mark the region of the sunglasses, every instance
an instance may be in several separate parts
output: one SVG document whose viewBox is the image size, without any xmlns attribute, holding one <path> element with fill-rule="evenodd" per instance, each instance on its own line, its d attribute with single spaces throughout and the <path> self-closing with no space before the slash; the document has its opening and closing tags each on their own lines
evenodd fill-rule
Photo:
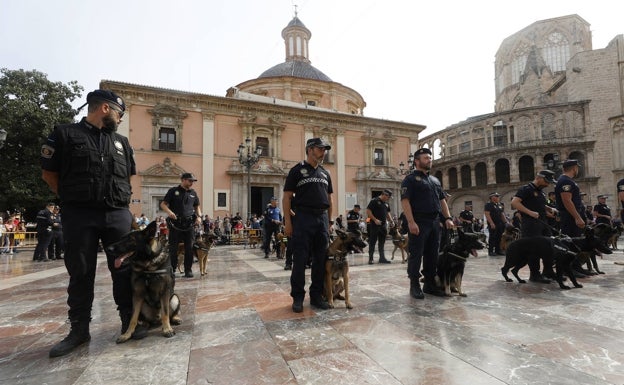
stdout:
<svg viewBox="0 0 624 385">
<path fill-rule="evenodd" d="M 109 107 L 118 113 L 120 119 L 123 118 L 124 114 L 124 113 L 125 112 L 120 109 L 109 104 L 108 105 Z"/>
</svg>

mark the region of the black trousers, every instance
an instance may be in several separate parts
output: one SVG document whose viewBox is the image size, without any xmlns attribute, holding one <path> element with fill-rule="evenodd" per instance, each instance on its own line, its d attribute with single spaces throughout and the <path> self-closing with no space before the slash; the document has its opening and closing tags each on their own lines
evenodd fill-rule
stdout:
<svg viewBox="0 0 624 385">
<path fill-rule="evenodd" d="M 387 231 L 383 222 L 380 226 L 373 223 L 371 223 L 369 227 L 369 232 L 368 236 L 369 244 L 369 259 L 373 259 L 375 249 L 375 245 L 378 244 L 379 252 L 379 259 L 384 261 L 385 257 L 384 247 L 387 234 Z"/>
<path fill-rule="evenodd" d="M 48 256 L 50 259 L 55 258 L 59 259 L 64 251 L 63 238 L 62 230 L 52 230 L 51 234 L 52 234 L 51 240 L 48 247 Z"/>
<path fill-rule="evenodd" d="M 174 273 L 178 265 L 178 247 L 179 243 L 184 243 L 184 272 L 192 272 L 193 256 L 193 246 L 195 239 L 195 235 L 193 227 L 186 231 L 181 231 L 171 227 L 169 229 L 169 253 Z"/>
<path fill-rule="evenodd" d="M 104 248 L 120 239 L 126 233 L 130 231 L 133 217 L 128 209 L 81 208 L 63 205 L 63 234 L 65 242 L 65 255 L 64 262 L 70 277 L 68 288 L 68 301 L 69 309 L 68 313 L 70 321 L 86 321 L 90 320 L 94 294 L 94 287 L 95 275 L 98 262 L 97 257 L 99 241 L 101 240 Z M 113 281 L 113 298 L 120 313 L 132 312 L 131 268 L 129 264 L 123 265 L 119 268 L 115 268 L 114 263 L 116 256 L 107 254 L 107 265 Z"/>
<path fill-rule="evenodd" d="M 407 273 L 410 280 L 417 280 L 421 277 L 420 269 L 422 263 L 422 272 L 427 282 L 431 283 L 435 278 L 437 267 L 440 237 L 440 222 L 438 218 L 432 219 L 426 219 L 420 218 L 415 220 L 419 228 L 419 234 L 415 235 L 409 232 L 408 248 L 409 248 Z"/>
<path fill-rule="evenodd" d="M 293 250 L 293 263 L 291 276 L 290 280 L 291 284 L 291 297 L 298 299 L 303 299 L 305 295 L 305 269 L 309 256 L 312 260 L 311 273 L 311 283 L 309 291 L 310 298 L 319 299 L 323 293 L 324 289 L 325 267 L 327 248 L 329 244 L 328 221 L 327 213 L 319 214 L 310 213 L 299 210 L 296 216 L 292 218 L 293 224 L 292 244 Z"/>
<path fill-rule="evenodd" d="M 503 223 L 495 223 L 495 229 L 492 229 L 488 224 L 488 230 L 489 234 L 488 239 L 488 251 L 492 253 L 492 252 L 497 253 L 501 253 L 500 244 L 503 232 L 504 232 L 505 226 Z"/>
<path fill-rule="evenodd" d="M 48 259 L 48 248 L 52 239 L 52 231 L 42 230 L 44 231 L 37 231 L 37 244 L 34 251 L 33 260 L 44 260 Z M 49 256 L 52 257 L 52 255 Z"/>
</svg>

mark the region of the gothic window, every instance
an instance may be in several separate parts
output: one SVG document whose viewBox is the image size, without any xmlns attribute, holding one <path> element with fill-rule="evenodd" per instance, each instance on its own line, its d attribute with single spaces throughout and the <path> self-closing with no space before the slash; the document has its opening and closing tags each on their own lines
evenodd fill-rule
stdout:
<svg viewBox="0 0 624 385">
<path fill-rule="evenodd" d="M 558 32 L 553 32 L 548 36 L 542 49 L 542 55 L 545 61 L 549 66 L 552 72 L 564 71 L 566 67 L 566 64 L 570 58 L 569 45 L 568 41 L 562 33 Z"/>
<path fill-rule="evenodd" d="M 384 165 L 384 150 L 379 148 L 375 148 L 374 153 L 374 165 Z"/>
<path fill-rule="evenodd" d="M 493 134 L 494 146 L 503 146 L 507 144 L 507 126 L 505 125 L 495 125 L 493 128 Z"/>
<path fill-rule="evenodd" d="M 466 165 L 465 165 L 460 168 L 461 178 L 462 188 L 466 188 L 471 187 L 471 170 L 470 166 Z"/>
<path fill-rule="evenodd" d="M 527 45 L 523 43 L 522 45 L 517 48 L 514 52 L 511 64 L 511 84 L 515 84 L 521 82 L 523 79 L 525 69 L 529 50 Z"/>
<path fill-rule="evenodd" d="M 506 183 L 510 183 L 510 170 L 509 161 L 506 159 L 498 159 L 495 164 L 495 175 L 497 184 Z"/>
<path fill-rule="evenodd" d="M 535 172 L 534 161 L 532 157 L 527 155 L 528 156 L 522 156 L 519 160 L 519 173 L 520 181 L 529 181 L 533 180 Z"/>
<path fill-rule="evenodd" d="M 488 185 L 487 184 L 487 170 L 486 165 L 484 162 L 480 162 L 476 164 L 475 169 L 475 173 L 476 185 L 480 187 Z"/>
<path fill-rule="evenodd" d="M 176 151 L 176 133 L 174 128 L 168 127 L 160 127 L 159 134 L 159 145 L 158 149 L 165 151 Z"/>
</svg>

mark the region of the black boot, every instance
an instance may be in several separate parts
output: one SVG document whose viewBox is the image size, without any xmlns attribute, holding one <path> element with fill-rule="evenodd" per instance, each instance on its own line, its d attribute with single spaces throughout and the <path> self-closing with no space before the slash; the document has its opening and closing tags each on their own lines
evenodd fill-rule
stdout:
<svg viewBox="0 0 624 385">
<path fill-rule="evenodd" d="M 446 294 L 439 288 L 438 288 L 433 279 L 426 279 L 422 290 L 424 293 L 442 297 Z"/>
<path fill-rule="evenodd" d="M 61 341 L 53 346 L 49 353 L 49 357 L 52 358 L 62 356 L 68 354 L 77 347 L 90 340 L 89 327 L 89 320 L 83 321 L 75 321 L 71 322 L 71 329 L 67 337 L 66 337 Z"/>
<path fill-rule="evenodd" d="M 369 256 L 369 259 L 368 264 L 370 265 L 374 264 L 374 260 L 372 256 Z"/>
<path fill-rule="evenodd" d="M 415 279 L 410 279 L 410 296 L 416 299 L 424 299 L 424 295 L 421 289 L 418 279 L 414 278 Z"/>
</svg>

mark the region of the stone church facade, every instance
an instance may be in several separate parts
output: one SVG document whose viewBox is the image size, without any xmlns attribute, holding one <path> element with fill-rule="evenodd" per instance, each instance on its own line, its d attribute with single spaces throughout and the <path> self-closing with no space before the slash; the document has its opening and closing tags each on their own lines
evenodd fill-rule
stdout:
<svg viewBox="0 0 624 385">
<path fill-rule="evenodd" d="M 313 137 L 322 137 L 333 145 L 323 165 L 332 174 L 334 194 L 332 198 L 335 217 L 348 211 L 356 203 L 365 207 L 370 199 L 386 188 L 398 193 L 402 177 L 399 167 L 417 147 L 417 136 L 426 126 L 365 117 L 363 113 L 366 103 L 358 92 L 333 80 L 310 64 L 309 45 L 311 33 L 296 15 L 282 31 L 285 47 L 285 61 L 269 69 L 256 78 L 231 87 L 224 97 L 111 81 L 102 81 L 99 87 L 112 90 L 123 97 L 128 107 L 119 131 L 128 137 L 134 149 L 138 175 L 132 179 L 133 195 L 131 211 L 136 214 L 144 213 L 151 218 L 160 214 L 158 204 L 170 187 L 177 185 L 183 172 L 193 172 L 198 179 L 194 186 L 200 196 L 203 212 L 213 217 L 240 212 L 242 216 L 261 213 L 272 195 L 281 200 L 284 180 L 290 168 L 305 157 L 305 141 Z M 252 150 L 260 149 L 259 161 L 248 170 L 239 162 L 238 148 L 248 137 Z M 399 198 L 391 201 L 394 214 L 400 211 Z"/>
<path fill-rule="evenodd" d="M 590 24 L 577 15 L 570 15 L 536 22 L 503 40 L 496 54 L 495 67 L 495 112 L 472 117 L 419 140 L 419 145 L 434 149 L 434 172 L 451 195 L 449 202 L 453 213 L 457 216 L 467 202 L 472 204 L 475 215 L 482 217 L 484 204 L 490 192 L 497 191 L 511 215 L 510 202 L 518 187 L 531 181 L 537 171 L 546 168 L 561 172 L 560 163 L 566 159 L 579 159 L 583 166 L 577 181 L 586 194 L 586 205 L 597 203 L 596 195 L 608 193 L 610 207 L 617 208 L 615 183 L 624 176 L 624 38 L 619 34 L 604 48 L 592 50 Z"/>
</svg>

